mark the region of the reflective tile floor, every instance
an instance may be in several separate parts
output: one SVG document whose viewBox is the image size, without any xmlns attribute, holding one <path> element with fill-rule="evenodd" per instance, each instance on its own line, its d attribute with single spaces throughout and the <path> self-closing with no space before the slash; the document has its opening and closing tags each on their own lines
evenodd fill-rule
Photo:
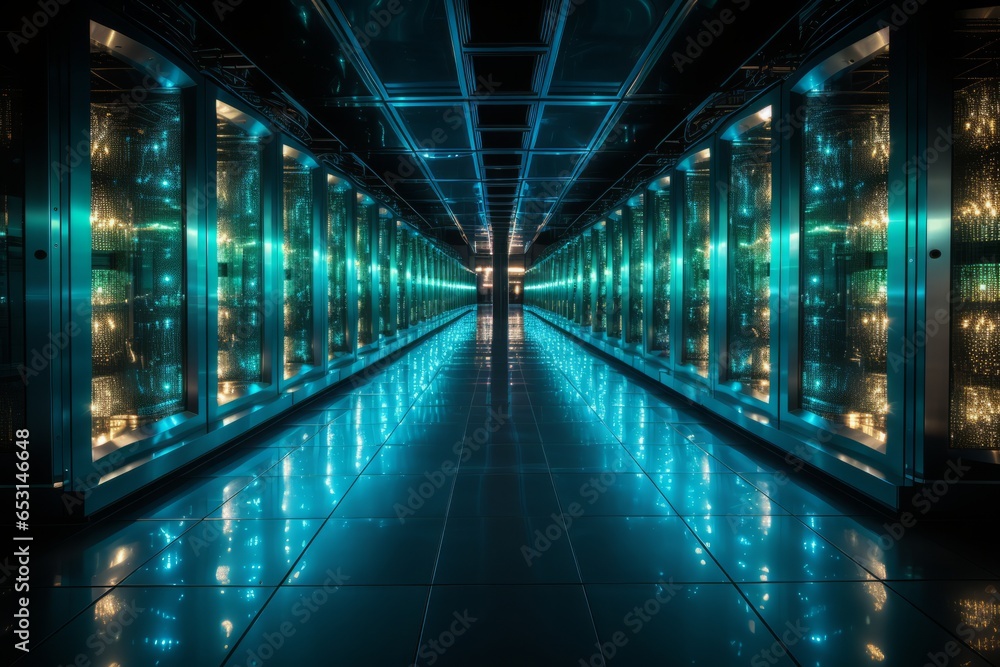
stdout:
<svg viewBox="0 0 1000 667">
<path fill-rule="evenodd" d="M 465 318 L 358 383 L 339 390 L 156 494 L 66 538 L 34 563 L 32 614 L 36 649 L 20 664 L 117 666 L 406 665 L 750 665 L 859 666 L 1000 664 L 1000 563 L 986 539 L 975 545 L 956 542 L 954 526 L 927 521 L 889 536 L 885 517 L 794 469 L 694 410 L 597 357 L 535 317 L 513 310 L 509 350 L 492 350 L 489 310 Z"/>
</svg>

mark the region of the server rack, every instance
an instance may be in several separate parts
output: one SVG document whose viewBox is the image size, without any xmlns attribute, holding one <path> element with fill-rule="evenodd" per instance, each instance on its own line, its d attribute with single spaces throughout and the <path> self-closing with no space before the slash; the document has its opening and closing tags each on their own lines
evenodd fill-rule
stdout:
<svg viewBox="0 0 1000 667">
<path fill-rule="evenodd" d="M 276 396 L 275 351 L 276 330 L 268 324 L 273 322 L 274 266 L 265 253 L 273 245 L 276 196 L 273 186 L 278 147 L 275 134 L 261 117 L 245 110 L 222 91 L 212 89 L 207 101 L 214 106 L 216 122 L 207 138 L 208 153 L 216 156 L 215 196 L 207 198 L 209 226 L 207 237 L 207 275 L 216 285 L 208 290 L 208 328 L 219 333 L 207 341 L 207 358 L 219 360 L 207 368 L 209 393 L 215 390 L 216 400 L 208 400 L 208 418 L 210 422 L 225 414 L 240 410 L 253 401 L 250 397 L 262 392 Z"/>
<path fill-rule="evenodd" d="M 903 173 L 902 151 L 889 151 L 890 144 L 905 131 L 905 118 L 900 103 L 905 101 L 905 52 L 890 47 L 890 30 L 868 21 L 855 28 L 844 42 L 827 48 L 785 89 L 787 108 L 803 118 L 801 130 L 790 137 L 783 207 L 789 227 L 787 284 L 789 291 L 784 365 L 789 370 L 780 413 L 781 428 L 799 438 L 816 441 L 821 453 L 837 451 L 872 463 L 888 478 L 902 484 L 905 368 L 888 364 L 887 349 L 895 349 L 904 337 L 906 249 L 905 200 L 890 184 Z M 850 189 L 851 199 L 839 194 Z"/>
<path fill-rule="evenodd" d="M 87 154 L 67 163 L 66 178 L 59 179 L 71 208 L 59 232 L 68 251 L 71 325 L 81 333 L 70 340 L 70 366 L 90 372 L 67 374 L 71 421 L 66 471 L 74 479 L 98 481 L 124 463 L 162 448 L 164 442 L 203 430 L 207 422 L 207 377 L 197 370 L 206 367 L 206 346 L 199 344 L 206 314 L 198 306 L 206 298 L 206 207 L 191 211 L 184 204 L 209 198 L 205 166 L 193 145 L 208 133 L 207 88 L 197 85 L 192 73 L 176 65 L 147 39 L 134 39 L 117 29 L 112 21 L 93 21 L 76 12 L 76 37 L 65 44 L 66 60 L 76 83 L 60 122 L 72 134 L 87 138 Z"/>
<path fill-rule="evenodd" d="M 395 279 L 396 275 L 393 270 L 395 253 L 396 233 L 396 223 L 394 215 L 387 209 L 380 207 L 379 211 L 377 243 L 378 251 L 378 261 L 376 265 L 379 286 L 378 293 L 379 335 L 380 339 L 390 339 L 395 336 L 397 324 L 396 319 L 396 310 L 398 303 L 398 295 L 395 288 Z"/>
<path fill-rule="evenodd" d="M 1000 75 L 993 37 L 1000 26 L 1000 6 L 958 10 L 934 4 L 896 24 L 888 13 L 866 17 L 814 53 L 796 75 L 746 104 L 645 188 L 645 248 L 628 246 L 627 265 L 643 256 L 644 348 L 632 349 L 598 324 L 613 306 L 611 226 L 628 199 L 578 236 L 595 250 L 592 328 L 572 327 L 534 303 L 530 309 L 787 453 L 789 465 L 811 464 L 887 505 L 900 506 L 909 487 L 955 482 L 957 468 L 962 482 L 1000 481 L 1000 359 L 995 342 L 1000 324 L 1000 236 L 997 231 L 1000 161 L 995 134 Z M 526 289 L 532 293 L 544 278 L 545 255 L 526 274 Z M 930 53 L 923 45 L 932 38 L 943 48 Z M 626 303 L 637 290 L 627 278 Z"/>
<path fill-rule="evenodd" d="M 0 81 L 0 149 L 17 168 L 4 176 L 0 198 L 6 223 L 0 236 L 0 270 L 5 297 L 0 315 L 6 344 L 0 362 L 4 431 L 30 430 L 37 508 L 52 499 L 55 512 L 91 514 L 234 439 L 467 311 L 475 304 L 469 273 L 456 254 L 438 250 L 438 272 L 448 271 L 462 288 L 449 294 L 448 311 L 423 324 L 397 325 L 398 273 L 393 265 L 371 291 L 372 304 L 389 305 L 391 336 L 357 355 L 356 187 L 238 97 L 180 63 L 185 61 L 154 35 L 109 10 L 84 4 L 66 6 L 17 57 L 15 74 Z M 380 271 L 396 249 L 392 238 L 379 255 Z M 395 217 L 385 208 L 383 214 L 395 233 Z M 411 242 L 431 243 L 411 229 Z"/>
<path fill-rule="evenodd" d="M 411 251 L 412 245 L 411 232 L 408 226 L 401 221 L 397 220 L 396 225 L 395 265 L 393 269 L 396 275 L 397 287 L 397 331 L 406 331 L 410 326 L 412 292 Z"/>
<path fill-rule="evenodd" d="M 937 6 L 914 22 L 911 44 L 935 33 L 944 53 L 926 54 L 913 48 L 922 124 L 906 136 L 914 148 L 904 171 L 917 195 L 909 223 L 915 231 L 910 240 L 916 265 L 918 322 L 896 354 L 906 359 L 916 358 L 915 376 L 920 390 L 913 402 L 916 449 L 910 463 L 915 479 L 940 479 L 956 457 L 980 465 L 968 475 L 983 478 L 1000 463 L 1000 288 L 1000 232 L 996 207 L 1000 190 L 996 176 L 1000 164 L 993 140 L 999 87 L 996 46 L 989 37 L 1000 27 L 1000 6 L 985 6 L 955 11 Z"/>
<path fill-rule="evenodd" d="M 356 195 L 356 239 L 355 274 L 357 282 L 357 305 L 358 325 L 357 348 L 362 351 L 377 346 L 378 338 L 375 319 L 379 313 L 375 278 L 377 255 L 378 223 L 378 205 L 368 194 L 358 191 Z"/>
<path fill-rule="evenodd" d="M 645 315 L 645 284 L 646 258 L 645 247 L 647 240 L 645 217 L 645 193 L 640 191 L 626 202 L 623 208 L 623 221 L 624 243 L 626 250 L 623 271 L 624 276 L 623 319 L 623 341 L 625 346 L 639 353 L 644 350 Z"/>
<path fill-rule="evenodd" d="M 321 235 L 323 197 L 322 192 L 323 175 L 316 160 L 305 152 L 285 144 L 282 148 L 282 192 L 281 215 L 283 237 L 280 249 L 282 282 L 280 318 L 283 338 L 282 353 L 283 377 L 279 378 L 279 388 L 283 390 L 299 377 L 309 374 L 319 366 L 321 350 L 314 344 L 322 338 L 321 320 L 318 316 L 316 294 L 322 293 L 321 274 L 316 265 L 314 249 Z"/>
<path fill-rule="evenodd" d="M 593 325 L 594 301 L 593 293 L 596 280 L 596 275 L 593 262 L 594 258 L 593 245 L 591 234 L 589 230 L 580 235 L 579 244 L 581 272 L 580 306 L 581 314 L 580 325 L 588 331 Z"/>
<path fill-rule="evenodd" d="M 712 146 L 700 146 L 679 162 L 674 180 L 675 196 L 673 200 L 676 224 L 675 236 L 679 253 L 679 270 L 677 278 L 672 282 L 680 317 L 674 318 L 673 330 L 675 371 L 697 382 L 710 383 L 715 375 L 711 362 L 710 350 L 715 349 L 710 326 L 712 307 L 712 285 L 709 278 L 713 257 L 714 233 L 713 224 L 718 210 L 712 180 L 717 171 Z"/>
<path fill-rule="evenodd" d="M 625 270 L 625 252 L 626 248 L 622 210 L 618 209 L 609 213 L 607 217 L 607 293 L 606 309 L 607 317 L 607 338 L 617 344 L 623 340 L 624 316 L 626 278 L 623 274 Z"/>
<path fill-rule="evenodd" d="M 779 345 L 779 317 L 784 303 L 781 298 L 780 243 L 781 208 L 779 139 L 774 120 L 781 117 L 780 96 L 772 93 L 731 118 L 720 128 L 717 149 L 719 156 L 719 202 L 716 262 L 713 271 L 718 284 L 726 286 L 715 293 L 713 325 L 718 332 L 716 349 L 719 377 L 715 390 L 717 395 L 768 419 L 776 419 L 779 409 L 780 382 Z"/>
<path fill-rule="evenodd" d="M 646 202 L 647 206 L 646 227 L 645 265 L 648 269 L 644 271 L 646 302 L 646 336 L 645 349 L 647 358 L 657 364 L 660 370 L 669 371 L 671 358 L 672 324 L 671 311 L 672 295 L 674 216 L 672 201 L 671 177 L 668 175 L 654 181 L 647 188 Z"/>
</svg>

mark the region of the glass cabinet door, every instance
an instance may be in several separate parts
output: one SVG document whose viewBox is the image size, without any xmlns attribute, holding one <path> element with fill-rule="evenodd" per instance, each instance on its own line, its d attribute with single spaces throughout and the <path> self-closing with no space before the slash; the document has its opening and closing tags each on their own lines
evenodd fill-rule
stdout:
<svg viewBox="0 0 1000 667">
<path fill-rule="evenodd" d="M 413 255 L 410 269 L 413 288 L 413 293 L 410 305 L 410 321 L 411 325 L 420 324 L 423 320 L 422 311 L 424 302 L 422 281 L 423 275 L 423 262 L 424 242 L 422 236 L 415 235 L 412 240 L 412 251 Z"/>
<path fill-rule="evenodd" d="M 424 297 L 422 307 L 422 317 L 425 322 L 433 317 L 433 300 L 434 296 L 433 281 L 433 252 L 429 243 L 425 243 L 423 250 L 423 269 L 421 277 L 423 287 Z"/>
<path fill-rule="evenodd" d="M 426 247 L 425 262 L 426 273 L 424 277 L 425 285 L 426 304 L 425 315 L 427 320 L 433 319 L 435 315 L 435 309 L 436 289 L 435 285 L 436 253 L 429 242 Z"/>
<path fill-rule="evenodd" d="M 434 254 L 435 258 L 435 316 L 439 316 L 443 311 L 444 292 L 443 281 L 444 269 L 445 261 L 444 257 L 440 251 L 436 249 Z"/>
<path fill-rule="evenodd" d="M 373 227 L 377 214 L 377 207 L 374 201 L 366 195 L 357 193 L 357 220 L 355 254 L 356 266 L 358 315 L 358 338 L 357 345 L 360 349 L 374 342 L 373 317 L 373 283 L 372 266 L 374 245 Z"/>
<path fill-rule="evenodd" d="M 431 272 L 429 244 L 424 239 L 421 245 L 421 252 L 420 273 L 418 279 L 420 281 L 422 296 L 420 304 L 420 321 L 425 322 L 430 318 L 431 302 L 431 295 L 432 293 L 430 283 Z"/>
<path fill-rule="evenodd" d="M 627 331 L 626 344 L 642 346 L 644 333 L 645 225 L 644 195 L 640 194 L 628 202 L 626 210 L 626 222 L 629 226 L 628 271 L 629 285 Z"/>
<path fill-rule="evenodd" d="M 561 268 L 559 264 L 559 258 L 557 254 L 556 256 L 550 257 L 547 263 L 550 273 L 550 288 L 549 292 L 550 298 L 550 309 L 557 314 L 563 314 L 563 302 L 561 298 L 562 285 L 561 282 Z"/>
<path fill-rule="evenodd" d="M 348 320 L 349 294 L 347 273 L 351 207 L 354 188 L 344 179 L 329 175 L 327 186 L 327 270 L 328 296 L 328 360 L 334 360 L 351 354 L 350 337 L 350 324 Z"/>
<path fill-rule="evenodd" d="M 567 246 L 566 251 L 568 255 L 569 269 L 569 274 L 568 276 L 570 292 L 568 296 L 570 309 L 570 319 L 576 324 L 581 324 L 581 309 L 579 303 L 582 285 L 581 284 L 581 270 L 580 263 L 579 242 L 579 238 L 574 238 Z"/>
<path fill-rule="evenodd" d="M 450 279 L 450 283 L 448 292 L 450 296 L 449 303 L 449 310 L 456 308 L 461 305 L 460 301 L 462 297 L 462 293 L 464 286 L 459 282 L 461 278 L 459 264 L 454 260 L 449 261 Z"/>
<path fill-rule="evenodd" d="M 93 456 L 95 460 L 115 449 L 109 442 L 118 436 L 185 410 L 185 358 L 186 310 L 184 306 L 185 252 L 183 201 L 182 101 L 179 88 L 149 87 L 150 77 L 122 60 L 109 49 L 94 43 L 91 53 L 90 123 L 91 137 L 92 390 L 91 409 Z M 141 102 L 126 92 L 140 89 L 149 92 Z"/>
<path fill-rule="evenodd" d="M 435 305 L 436 291 L 434 278 L 435 272 L 435 262 L 436 254 L 432 246 L 428 242 L 425 252 L 425 273 L 423 277 L 425 288 L 425 319 L 429 320 L 433 319 L 435 312 Z"/>
<path fill-rule="evenodd" d="M 555 275 L 556 285 L 555 295 L 556 303 L 556 307 L 559 313 L 563 318 L 567 318 L 570 311 L 570 306 L 568 302 L 569 288 L 568 277 L 569 279 L 569 263 L 566 245 L 557 254 L 553 260 L 555 264 L 556 276 Z"/>
<path fill-rule="evenodd" d="M 392 301 L 394 297 L 392 278 L 393 243 L 395 238 L 395 221 L 392 216 L 380 215 L 378 223 L 378 280 L 379 334 L 385 338 L 394 335 L 395 321 L 392 315 Z"/>
<path fill-rule="evenodd" d="M 442 297 L 441 276 L 443 259 L 440 252 L 436 248 L 432 248 L 432 278 L 433 304 L 432 317 L 436 317 L 442 313 Z"/>
<path fill-rule="evenodd" d="M 450 255 L 444 254 L 442 257 L 442 264 L 443 270 L 442 277 L 443 299 L 442 304 L 443 312 L 448 312 L 453 306 L 455 293 L 454 276 L 454 271 L 455 261 Z"/>
<path fill-rule="evenodd" d="M 593 298 L 592 291 L 594 282 L 593 253 L 593 247 L 590 233 L 585 233 L 581 238 L 580 246 L 581 260 L 581 287 L 582 295 L 580 324 L 585 327 L 592 327 L 593 321 Z"/>
<path fill-rule="evenodd" d="M 558 288 L 557 281 L 558 281 L 556 264 L 550 257 L 545 264 L 545 268 L 547 280 L 546 298 L 547 300 L 547 310 L 556 312 L 559 306 L 556 292 Z"/>
<path fill-rule="evenodd" d="M 694 158 L 690 169 L 685 172 L 684 179 L 683 222 L 682 332 L 681 363 L 690 367 L 700 376 L 707 378 L 709 374 L 710 294 L 709 272 L 711 259 L 711 190 L 710 155 L 705 151 Z"/>
<path fill-rule="evenodd" d="M 889 123 L 888 44 L 862 64 L 841 72 L 805 95 L 806 114 L 803 138 L 801 285 L 801 407 L 830 421 L 854 429 L 884 442 L 886 436 L 888 315 L 887 304 Z"/>
<path fill-rule="evenodd" d="M 558 287 L 556 295 L 557 303 L 557 307 L 561 316 L 567 318 L 570 311 L 570 306 L 568 302 L 568 292 L 569 294 L 568 282 L 569 270 L 566 246 L 562 247 L 555 258 L 557 274 L 556 278 Z"/>
<path fill-rule="evenodd" d="M 446 311 L 450 310 L 455 307 L 455 298 L 457 291 L 455 281 L 456 277 L 455 270 L 455 261 L 449 258 L 446 263 L 446 283 L 445 288 L 446 300 L 445 307 Z"/>
<path fill-rule="evenodd" d="M 559 261 L 560 257 L 558 252 L 548 258 L 547 264 L 550 266 L 552 284 L 551 295 L 551 306 L 553 311 L 557 314 L 562 315 L 564 311 L 564 304 L 561 298 L 562 285 L 561 284 L 561 269 Z"/>
<path fill-rule="evenodd" d="M 217 367 L 218 403 L 222 404 L 247 393 L 252 388 L 264 382 L 262 367 L 263 351 L 264 246 L 261 189 L 263 161 L 263 137 L 253 135 L 221 113 L 217 118 L 216 222 L 218 319 L 218 363 Z"/>
<path fill-rule="evenodd" d="M 1000 70 L 996 67 L 1000 53 L 996 40 L 1000 19 L 966 16 L 959 18 L 953 42 L 955 50 L 952 57 L 953 108 L 951 263 L 950 443 L 952 447 L 966 449 L 1000 449 L 1000 145 L 997 141 L 997 119 L 1000 106 Z"/>
<path fill-rule="evenodd" d="M 429 316 L 430 302 L 430 294 L 429 281 L 430 273 L 428 251 L 428 246 L 426 240 L 422 238 L 419 249 L 419 269 L 416 275 L 416 280 L 419 286 L 420 293 L 420 297 L 418 305 L 418 318 L 419 322 L 426 322 Z"/>
<path fill-rule="evenodd" d="M 771 160 L 772 136 L 769 108 L 749 121 L 754 125 L 732 138 L 730 154 L 728 200 L 727 334 L 727 380 L 739 390 L 766 402 L 770 399 L 771 349 L 770 312 L 772 257 L 771 221 L 772 217 L 772 167 Z"/>
<path fill-rule="evenodd" d="M 671 196 L 669 180 L 667 180 L 661 189 L 651 193 L 652 237 L 652 290 L 649 353 L 655 357 L 667 360 L 670 356 L 670 337 L 672 254 L 672 223 Z"/>
<path fill-rule="evenodd" d="M 405 225 L 397 221 L 396 232 L 396 264 L 395 269 L 398 288 L 397 305 L 397 331 L 403 331 L 410 327 L 411 289 L 410 252 L 411 241 L 410 234 Z"/>
<path fill-rule="evenodd" d="M 446 269 L 445 274 L 445 313 L 454 308 L 456 303 L 456 296 L 458 292 L 456 288 L 456 275 L 455 271 L 456 265 L 455 261 L 451 256 L 447 256 L 445 260 L 445 265 Z"/>
<path fill-rule="evenodd" d="M 607 229 L 606 222 L 602 221 L 595 226 L 593 233 L 595 264 L 597 275 L 597 289 L 593 327 L 594 333 L 601 333 L 606 332 L 608 324 L 608 305 L 607 301 L 608 293 L 607 289 L 609 274 L 607 259 Z"/>
<path fill-rule="evenodd" d="M 282 259 L 283 264 L 284 378 L 289 379 L 311 366 L 315 363 L 313 346 L 314 332 L 313 306 L 314 200 L 313 167 L 296 151 L 285 147 L 283 158 L 283 236 Z"/>
<path fill-rule="evenodd" d="M 620 340 L 622 336 L 623 320 L 623 293 L 624 245 L 623 222 L 619 211 L 619 215 L 608 218 L 608 241 L 610 253 L 610 302 L 608 314 L 608 338 Z"/>
</svg>

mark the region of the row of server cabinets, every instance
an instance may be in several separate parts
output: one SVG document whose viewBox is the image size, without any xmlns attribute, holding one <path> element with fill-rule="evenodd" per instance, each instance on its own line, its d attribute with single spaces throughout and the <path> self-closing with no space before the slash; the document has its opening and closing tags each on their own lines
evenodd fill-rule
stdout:
<svg viewBox="0 0 1000 667">
<path fill-rule="evenodd" d="M 919 11 L 894 10 L 859 23 L 838 42 L 819 51 L 796 75 L 728 117 L 663 175 L 587 228 L 544 254 L 525 274 L 525 297 L 529 308 L 785 451 L 790 465 L 809 462 L 888 505 L 907 505 L 906 487 L 954 479 L 960 469 L 962 482 L 1000 481 L 1000 62 L 997 58 L 1000 12 L 995 7 L 964 10 L 912 3 Z"/>
<path fill-rule="evenodd" d="M 322 390 L 385 359 L 407 344 L 467 311 L 475 302 L 476 275 L 453 249 L 416 231 L 344 177 L 322 167 L 309 151 L 206 81 L 174 64 L 139 31 L 78 18 L 52 28 L 47 45 L 25 50 L 14 71 L 5 71 L 0 92 L 0 148 L 4 169 L 0 239 L 2 285 L 2 428 L 5 447 L 12 447 L 17 433 L 30 433 L 31 483 L 58 490 L 70 509 L 96 510 L 244 433 Z"/>
</svg>

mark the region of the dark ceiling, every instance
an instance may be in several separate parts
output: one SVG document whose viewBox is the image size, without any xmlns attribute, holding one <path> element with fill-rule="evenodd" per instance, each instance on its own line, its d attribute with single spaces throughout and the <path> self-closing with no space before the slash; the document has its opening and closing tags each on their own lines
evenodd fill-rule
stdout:
<svg viewBox="0 0 1000 667">
<path fill-rule="evenodd" d="M 348 173 L 410 221 L 455 244 L 469 243 L 478 252 L 491 252 L 494 229 L 510 228 L 510 252 L 519 253 L 535 242 L 547 243 L 606 212 L 639 185 L 657 175 L 725 113 L 795 70 L 801 53 L 835 33 L 846 19 L 877 4 L 872 0 L 811 0 L 800 4 L 757 0 L 349 0 L 278 0 L 262 3 L 245 0 L 148 0 L 124 3 L 126 12 L 152 15 L 202 70 L 261 109 L 308 144 L 324 161 Z"/>
</svg>

